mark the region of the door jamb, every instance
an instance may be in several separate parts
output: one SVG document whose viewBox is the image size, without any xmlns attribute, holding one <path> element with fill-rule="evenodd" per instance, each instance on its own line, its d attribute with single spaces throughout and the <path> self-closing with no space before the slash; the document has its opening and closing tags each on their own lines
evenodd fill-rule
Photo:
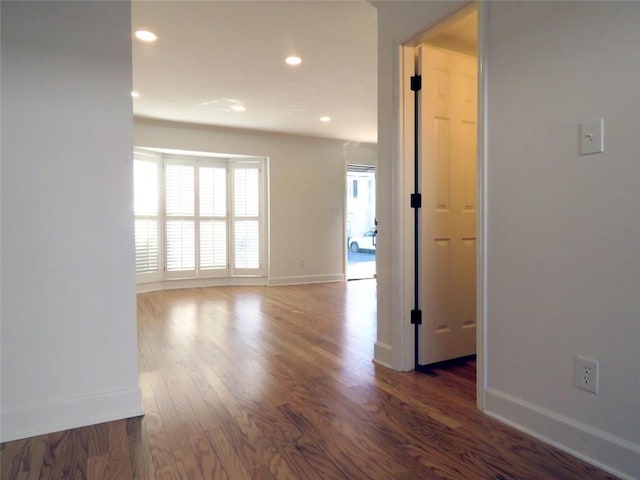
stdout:
<svg viewBox="0 0 640 480">
<path fill-rule="evenodd" d="M 486 273 L 487 217 L 486 213 L 487 197 L 486 183 L 488 150 L 487 106 L 488 102 L 487 85 L 488 81 L 487 70 L 488 57 L 487 52 L 487 26 L 489 2 L 477 1 L 478 21 L 478 97 L 477 146 L 477 246 L 476 297 L 476 347 L 477 355 L 476 378 L 476 403 L 479 410 L 484 411 L 486 402 L 485 397 L 487 374 L 487 347 L 486 343 L 487 319 L 487 290 Z M 413 57 L 413 48 L 411 43 L 398 46 L 399 70 L 398 135 L 397 141 L 398 157 L 402 161 L 398 169 L 399 190 L 401 197 L 398 201 L 401 209 L 402 229 L 404 240 L 401 245 L 403 281 L 400 302 L 402 306 L 402 328 L 396 345 L 400 347 L 400 364 L 403 370 L 410 370 L 413 362 L 413 350 L 414 340 L 413 325 L 407 320 L 412 303 L 413 279 L 413 265 L 411 239 L 413 239 L 413 211 L 408 204 L 408 194 L 411 190 L 413 182 L 413 134 L 411 124 L 413 120 L 413 101 L 408 86 L 403 84 L 408 77 L 406 73 L 414 67 L 409 65 Z M 443 22 L 440 21 L 426 27 L 425 32 Z"/>
<path fill-rule="evenodd" d="M 488 134 L 488 78 L 487 74 L 488 48 L 488 16 L 489 2 L 477 1 L 478 19 L 478 78 L 477 143 L 477 197 L 478 201 L 477 226 L 477 258 L 476 287 L 477 337 L 476 342 L 477 356 L 476 379 L 476 403 L 479 410 L 484 411 L 486 407 L 487 373 L 487 357 L 488 349 L 486 332 L 488 319 L 487 310 L 487 279 L 486 274 L 487 256 L 487 184 Z"/>
</svg>

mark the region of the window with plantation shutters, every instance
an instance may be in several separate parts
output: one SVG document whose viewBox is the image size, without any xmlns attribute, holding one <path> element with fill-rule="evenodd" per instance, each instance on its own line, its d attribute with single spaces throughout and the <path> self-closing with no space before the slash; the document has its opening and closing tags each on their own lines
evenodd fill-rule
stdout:
<svg viewBox="0 0 640 480">
<path fill-rule="evenodd" d="M 234 269 L 238 271 L 259 270 L 260 264 L 260 164 L 256 163 L 239 163 L 233 167 L 233 207 L 234 217 L 233 221 L 234 237 Z"/>
<path fill-rule="evenodd" d="M 227 158 L 151 153 L 152 161 L 138 160 L 134 162 L 135 175 L 136 241 L 136 266 L 139 281 L 144 282 L 148 277 L 142 278 L 141 272 L 156 272 L 155 280 L 168 280 L 244 276 L 262 276 L 267 272 L 264 267 L 266 254 L 266 184 L 263 172 L 266 166 L 266 159 L 239 157 Z"/>
<path fill-rule="evenodd" d="M 165 188 L 166 242 L 166 272 L 195 272 L 195 169 L 194 165 L 172 164 L 165 164 Z"/>
<path fill-rule="evenodd" d="M 134 152 L 134 207 L 135 223 L 134 227 L 135 249 L 135 266 L 138 279 L 156 280 L 161 278 L 161 268 L 159 199 L 159 182 L 160 156 L 149 153 Z"/>
<path fill-rule="evenodd" d="M 199 223 L 200 253 L 199 264 L 200 270 L 221 269 L 226 269 L 228 265 L 227 250 L 228 235 L 227 222 L 227 166 L 200 166 L 199 170 L 199 212 L 200 216 Z"/>
</svg>

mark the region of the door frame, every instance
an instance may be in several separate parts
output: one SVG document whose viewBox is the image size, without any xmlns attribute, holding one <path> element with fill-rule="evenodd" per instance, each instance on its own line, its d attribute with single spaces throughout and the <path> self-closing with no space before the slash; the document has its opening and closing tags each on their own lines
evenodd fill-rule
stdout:
<svg viewBox="0 0 640 480">
<path fill-rule="evenodd" d="M 372 171 L 374 179 L 373 212 L 374 222 L 377 226 L 377 215 L 376 211 L 377 205 L 377 165 L 373 164 L 366 164 L 346 163 L 344 176 L 345 180 L 344 212 L 343 233 L 343 245 L 345 246 L 344 255 L 344 278 L 346 281 L 359 279 L 350 279 L 348 274 L 349 270 L 348 260 L 349 250 L 348 242 L 349 238 L 347 234 L 348 218 L 348 212 L 349 192 L 347 183 L 349 172 L 354 172 L 361 168 L 364 171 Z M 374 274 L 370 279 L 375 279 L 377 275 L 377 251 L 376 254 L 376 262 Z M 366 280 L 370 278 L 362 278 Z"/>
<path fill-rule="evenodd" d="M 406 319 L 413 303 L 414 280 L 413 249 L 413 210 L 409 206 L 408 200 L 413 188 L 414 177 L 413 166 L 413 117 L 414 113 L 413 94 L 404 83 L 407 78 L 414 74 L 414 48 L 419 42 L 419 38 L 426 32 L 456 17 L 468 9 L 466 8 L 430 25 L 426 25 L 421 34 L 412 41 L 399 45 L 398 54 L 398 88 L 399 102 L 397 142 L 399 164 L 398 173 L 402 229 L 404 239 L 401 245 L 404 276 L 401 295 L 402 311 L 406 313 L 401 322 L 396 322 L 396 338 L 400 339 L 401 353 L 400 363 L 403 370 L 413 370 L 414 354 L 414 327 Z M 476 347 L 477 355 L 476 378 L 477 408 L 485 411 L 487 352 L 486 338 L 487 322 L 486 300 L 487 296 L 486 271 L 487 217 L 485 210 L 487 203 L 486 181 L 487 167 L 487 86 L 488 43 L 487 32 L 488 2 L 476 2 L 478 18 L 478 108 L 477 131 L 477 217 L 476 326 Z"/>
</svg>

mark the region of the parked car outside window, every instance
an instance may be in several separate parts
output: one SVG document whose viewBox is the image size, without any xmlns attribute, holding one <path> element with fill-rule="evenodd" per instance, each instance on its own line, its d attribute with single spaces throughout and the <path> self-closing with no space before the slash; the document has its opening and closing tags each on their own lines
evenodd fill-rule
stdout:
<svg viewBox="0 0 640 480">
<path fill-rule="evenodd" d="M 349 240 L 348 246 L 350 251 L 354 253 L 359 252 L 363 250 L 376 250 L 376 238 L 377 230 L 373 228 L 367 231 L 361 235 L 352 237 Z"/>
</svg>

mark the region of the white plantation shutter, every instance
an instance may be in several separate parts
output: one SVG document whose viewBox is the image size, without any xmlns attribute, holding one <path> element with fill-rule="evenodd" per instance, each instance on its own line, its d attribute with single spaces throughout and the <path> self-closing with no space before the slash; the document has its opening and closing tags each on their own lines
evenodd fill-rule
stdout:
<svg viewBox="0 0 640 480">
<path fill-rule="evenodd" d="M 236 217 L 246 217 L 248 216 L 257 217 L 259 213 L 259 171 L 258 166 L 249 167 L 235 168 L 234 171 L 234 213 Z"/>
<path fill-rule="evenodd" d="M 261 171 L 259 162 L 242 162 L 233 167 L 233 204 L 232 208 L 234 217 L 233 224 L 234 232 L 233 236 L 234 266 L 236 273 L 258 273 L 261 266 L 261 236 L 260 225 L 261 189 L 260 175 Z"/>
<path fill-rule="evenodd" d="M 135 250 L 136 272 L 138 274 L 150 272 L 157 272 L 159 269 L 159 251 L 158 220 L 149 218 L 135 218 Z"/>
<path fill-rule="evenodd" d="M 226 208 L 227 198 L 227 169 L 224 167 L 200 167 L 199 171 L 200 215 L 211 217 L 226 217 L 227 207 Z"/>
<path fill-rule="evenodd" d="M 195 191 L 194 187 L 195 171 L 195 167 L 191 165 L 182 165 L 168 164 L 165 168 L 165 182 L 166 216 L 180 215 L 185 216 L 190 216 L 194 215 L 194 205 Z"/>
<path fill-rule="evenodd" d="M 256 220 L 236 220 L 234 227 L 235 233 L 234 237 L 235 257 L 235 261 L 234 265 L 236 269 L 258 269 L 260 265 L 259 251 L 260 253 L 259 222 Z"/>
<path fill-rule="evenodd" d="M 166 231 L 167 271 L 195 270 L 195 225 L 193 220 L 173 220 L 169 219 L 166 223 Z"/>
<path fill-rule="evenodd" d="M 209 220 L 200 222 L 200 269 L 206 269 L 227 268 L 227 221 L 222 221 Z"/>
<path fill-rule="evenodd" d="M 161 279 L 160 253 L 159 204 L 159 179 L 160 159 L 158 155 L 134 152 L 134 208 L 135 222 L 134 227 L 135 249 L 135 263 L 136 273 L 140 281 L 148 281 Z"/>
<path fill-rule="evenodd" d="M 134 162 L 134 210 L 136 215 L 152 215 L 154 216 L 158 214 L 158 161 L 141 160 L 135 159 Z"/>
<path fill-rule="evenodd" d="M 205 270 L 228 269 L 227 246 L 228 241 L 227 228 L 227 169 L 226 161 L 224 165 L 207 166 L 203 165 L 199 167 L 199 200 L 200 228 L 199 243 L 200 248 L 199 269 Z"/>
<path fill-rule="evenodd" d="M 195 166 L 182 163 L 172 163 L 168 160 L 165 166 L 165 201 L 166 223 L 165 231 L 166 269 L 169 275 L 173 272 L 181 272 L 179 276 L 185 276 L 190 277 L 195 270 L 196 247 L 195 238 Z"/>
</svg>

